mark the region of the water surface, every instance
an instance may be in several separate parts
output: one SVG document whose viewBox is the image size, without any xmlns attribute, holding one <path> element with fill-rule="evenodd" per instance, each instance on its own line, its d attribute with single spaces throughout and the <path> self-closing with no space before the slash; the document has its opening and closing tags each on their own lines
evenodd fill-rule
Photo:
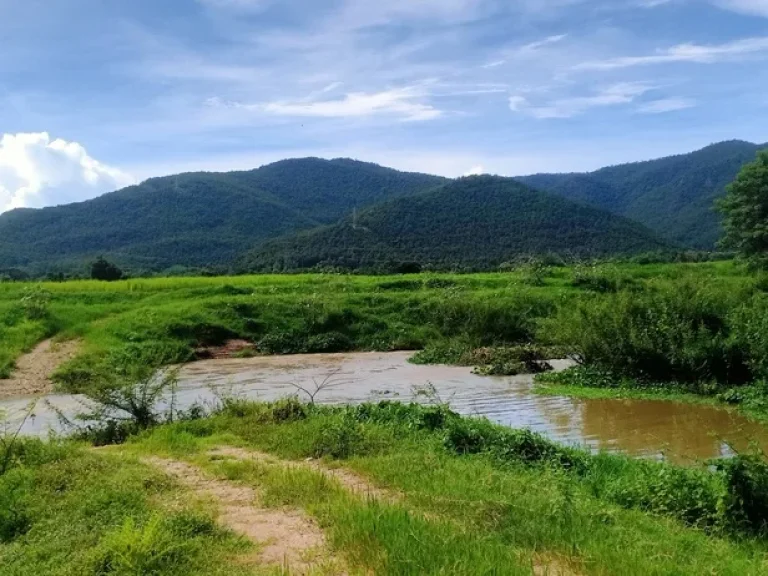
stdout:
<svg viewBox="0 0 768 576">
<path fill-rule="evenodd" d="M 358 403 L 385 399 L 426 402 L 423 391 L 430 388 L 441 401 L 448 402 L 454 410 L 465 415 L 482 415 L 507 426 L 533 429 L 558 442 L 589 447 L 595 450 L 619 451 L 638 457 L 665 458 L 678 463 L 689 464 L 715 457 L 732 455 L 732 449 L 745 450 L 752 441 L 768 451 L 768 429 L 732 411 L 715 407 L 659 401 L 574 399 L 533 394 L 533 376 L 485 377 L 472 374 L 469 368 L 445 366 L 419 366 L 408 363 L 409 353 L 353 353 L 337 354 L 260 357 L 249 359 L 217 360 L 197 362 L 183 367 L 180 374 L 178 400 L 181 407 L 197 402 L 212 402 L 229 395 L 264 401 L 274 400 L 295 394 L 307 399 L 299 386 L 312 392 L 324 381 L 327 386 L 317 394 L 316 402 L 330 404 Z M 38 402 L 35 418 L 25 424 L 25 433 L 38 433 L 57 423 L 50 407 Z M 75 396 L 53 396 L 49 402 L 68 414 L 82 409 Z M 0 409 L 17 414 L 28 400 L 18 400 L 0 403 Z M 553 363 L 561 369 L 568 365 L 565 361 Z"/>
</svg>

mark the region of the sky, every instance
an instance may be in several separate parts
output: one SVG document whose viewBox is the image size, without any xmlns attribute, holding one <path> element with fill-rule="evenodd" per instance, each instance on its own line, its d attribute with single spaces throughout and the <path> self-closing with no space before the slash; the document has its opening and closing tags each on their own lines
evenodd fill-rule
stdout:
<svg viewBox="0 0 768 576">
<path fill-rule="evenodd" d="M 248 169 L 287 157 L 351 157 L 400 169 L 454 176 L 483 173 L 508 175 L 589 170 L 613 164 L 687 152 L 727 138 L 768 142 L 768 0 L 162 0 L 0 0 L 0 211 L 80 201 L 151 177 L 186 171 Z"/>
</svg>

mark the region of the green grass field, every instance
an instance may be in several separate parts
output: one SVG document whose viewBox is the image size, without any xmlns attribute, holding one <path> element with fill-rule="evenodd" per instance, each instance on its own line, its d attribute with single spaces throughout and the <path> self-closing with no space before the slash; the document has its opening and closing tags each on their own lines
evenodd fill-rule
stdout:
<svg viewBox="0 0 768 576">
<path fill-rule="evenodd" d="M 236 403 L 210 418 L 165 425 L 131 438 L 127 444 L 95 451 L 81 444 L 27 442 L 18 448 L 10 468 L 0 476 L 0 565 L 3 574 L 100 575 L 274 574 L 291 573 L 336 574 L 711 574 L 756 575 L 765 573 L 768 550 L 767 542 L 740 519 L 733 475 L 683 469 L 616 456 L 591 456 L 576 450 L 559 448 L 529 433 L 509 431 L 478 421 L 460 419 L 439 408 L 400 407 L 389 404 L 349 409 L 308 408 L 293 404 L 263 405 Z M 324 534 L 324 548 L 313 552 L 310 572 L 260 562 L 261 543 L 250 541 L 228 525 L 225 507 L 173 476 L 165 475 L 148 457 L 157 457 L 188 464 L 223 487 L 253 489 L 267 514 L 307 517 Z M 339 468 L 377 491 L 361 493 L 322 471 Z"/>
<path fill-rule="evenodd" d="M 0 376 L 8 376 L 17 357 L 45 337 L 83 339 L 81 355 L 60 370 L 56 378 L 63 390 L 80 391 L 102 383 L 122 367 L 137 364 L 165 364 L 194 360 L 196 351 L 237 337 L 253 342 L 260 353 L 332 352 L 358 350 L 412 350 L 450 346 L 466 349 L 546 342 L 556 336 L 543 321 L 557 318 L 560 311 L 572 308 L 575 302 L 600 300 L 618 291 L 640 291 L 673 286 L 680 282 L 697 283 L 714 293 L 733 295 L 756 291 L 760 281 L 730 262 L 666 265 L 606 265 L 593 267 L 523 270 L 492 274 L 377 277 L 318 275 L 140 279 L 110 283 L 86 281 L 34 284 L 0 283 Z"/>
<path fill-rule="evenodd" d="M 285 574 L 762 574 L 768 570 L 768 464 L 758 456 L 747 455 L 691 470 L 617 455 L 594 455 L 556 445 L 538 436 L 456 416 L 441 407 L 422 408 L 383 403 L 379 406 L 316 408 L 289 401 L 270 406 L 229 401 L 209 418 L 189 411 L 179 423 L 153 425 L 163 417 L 117 430 L 108 423 L 76 440 L 14 441 L 12 434 L 0 433 L 0 574 L 83 575 Z M 738 405 L 757 418 L 768 414 L 765 280 L 730 262 L 669 265 L 616 265 L 543 269 L 534 267 L 493 274 L 373 277 L 325 275 L 144 279 L 118 282 L 0 283 L 0 366 L 9 375 L 18 356 L 46 337 L 83 340 L 79 355 L 59 368 L 55 378 L 61 390 L 90 392 L 135 386 L 137 376 L 164 364 L 188 361 L 231 338 L 253 342 L 254 354 L 419 349 L 418 362 L 482 363 L 490 373 L 514 372 L 534 356 L 570 352 L 582 358 L 581 368 L 541 379 L 542 392 L 588 396 L 650 397 Z M 244 507 L 243 490 L 260 502 L 250 518 L 286 518 L 310 522 L 323 542 L 298 570 L 263 559 L 270 544 L 246 535 L 229 516 Z M 363 479 L 379 496 L 357 494 L 327 469 Z M 153 456 L 201 476 L 192 482 L 164 473 Z M 236 506 L 210 496 L 210 486 L 241 497 Z M 91 443 L 123 445 L 92 449 Z"/>
</svg>

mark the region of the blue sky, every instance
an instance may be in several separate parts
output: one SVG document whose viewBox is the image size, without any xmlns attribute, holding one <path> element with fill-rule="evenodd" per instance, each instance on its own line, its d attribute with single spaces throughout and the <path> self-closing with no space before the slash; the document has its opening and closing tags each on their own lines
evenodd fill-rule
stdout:
<svg viewBox="0 0 768 576">
<path fill-rule="evenodd" d="M 85 198 L 147 177 L 183 171 L 252 168 L 280 158 L 302 156 L 353 157 L 399 168 L 454 176 L 479 171 L 513 175 L 544 171 L 572 171 L 684 152 L 727 138 L 768 142 L 768 0 L 162 0 L 0 0 L 0 211 L 14 207 L 51 205 Z"/>
</svg>

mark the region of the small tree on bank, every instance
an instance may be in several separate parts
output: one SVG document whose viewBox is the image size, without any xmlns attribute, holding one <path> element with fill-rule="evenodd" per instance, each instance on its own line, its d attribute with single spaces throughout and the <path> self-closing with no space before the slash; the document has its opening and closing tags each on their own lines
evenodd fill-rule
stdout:
<svg viewBox="0 0 768 576">
<path fill-rule="evenodd" d="M 718 202 L 717 207 L 724 217 L 723 222 L 724 235 L 721 244 L 724 248 L 734 249 L 752 265 L 763 268 L 768 267 L 768 150 L 761 150 L 755 161 L 744 166 L 734 181 L 727 188 L 727 195 Z"/>
<path fill-rule="evenodd" d="M 108 281 L 116 281 L 123 278 L 123 272 L 115 265 L 109 262 L 102 257 L 99 257 L 91 266 L 91 278 L 95 280 Z"/>
</svg>

